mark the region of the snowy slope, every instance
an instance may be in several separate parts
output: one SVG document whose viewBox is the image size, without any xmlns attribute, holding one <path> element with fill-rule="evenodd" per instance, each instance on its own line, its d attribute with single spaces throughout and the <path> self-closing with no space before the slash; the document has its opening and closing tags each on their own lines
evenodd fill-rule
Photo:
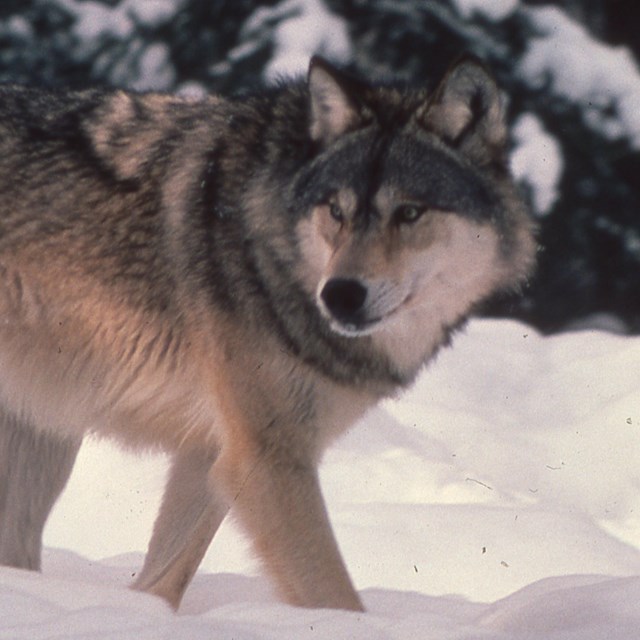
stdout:
<svg viewBox="0 0 640 640">
<path fill-rule="evenodd" d="M 81 455 L 77 469 L 47 528 L 44 575 L 0 568 L 0 638 L 118 638 L 136 640 L 151 638 L 357 638 L 500 639 L 557 640 L 571 638 L 621 640 L 636 637 L 640 618 L 640 339 L 588 331 L 545 338 L 512 321 L 475 321 L 403 397 L 374 411 L 327 455 L 322 474 L 329 509 L 346 561 L 369 611 L 366 615 L 295 609 L 278 603 L 232 522 L 224 524 L 176 616 L 155 598 L 125 589 L 139 566 L 163 483 L 164 460 L 123 455 L 104 443 L 88 443 Z"/>
</svg>

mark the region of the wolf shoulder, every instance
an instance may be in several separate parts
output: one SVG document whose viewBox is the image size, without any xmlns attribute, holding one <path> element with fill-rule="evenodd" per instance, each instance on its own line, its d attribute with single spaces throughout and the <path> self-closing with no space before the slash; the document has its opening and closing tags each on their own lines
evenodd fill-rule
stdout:
<svg viewBox="0 0 640 640">
<path fill-rule="evenodd" d="M 115 179 L 134 179 L 140 170 L 152 167 L 152 162 L 178 146 L 179 142 L 194 142 L 197 138 L 189 140 L 190 133 L 202 133 L 206 123 L 207 141 L 222 133 L 227 115 L 227 102 L 219 96 L 209 96 L 197 101 L 169 94 L 147 93 L 103 89 L 69 90 L 44 89 L 19 85 L 0 85 L 0 147 L 13 158 L 29 155 L 30 161 L 47 158 L 50 166 L 54 163 L 75 158 L 86 167 L 95 162 L 95 170 L 102 163 L 113 170 Z M 137 164 L 131 164 L 131 157 L 135 152 L 139 159 Z M 6 161 L 2 167 L 4 174 L 12 168 Z"/>
</svg>

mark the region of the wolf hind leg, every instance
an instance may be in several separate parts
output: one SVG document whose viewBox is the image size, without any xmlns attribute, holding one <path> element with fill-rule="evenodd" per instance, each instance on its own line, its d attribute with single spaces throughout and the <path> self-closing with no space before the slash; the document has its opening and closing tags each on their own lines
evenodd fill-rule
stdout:
<svg viewBox="0 0 640 640">
<path fill-rule="evenodd" d="M 228 511 L 228 505 L 208 486 L 208 475 L 216 456 L 195 452 L 177 454 L 173 462 L 159 514 L 156 521 L 142 571 L 133 584 L 132 588 L 162 597 L 177 609 L 184 593 L 199 565 L 215 533 Z"/>
<path fill-rule="evenodd" d="M 69 478 L 81 443 L 81 438 L 61 437 L 49 433 L 39 432 L 13 418 L 0 413 L 0 564 L 39 571 L 41 564 L 42 536 L 47 517 Z"/>
</svg>

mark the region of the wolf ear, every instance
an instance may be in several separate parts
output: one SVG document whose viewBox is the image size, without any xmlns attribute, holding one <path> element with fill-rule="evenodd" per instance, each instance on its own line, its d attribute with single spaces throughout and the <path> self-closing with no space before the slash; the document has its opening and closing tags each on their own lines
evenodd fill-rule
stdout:
<svg viewBox="0 0 640 640">
<path fill-rule="evenodd" d="M 499 90 L 495 81 L 480 61 L 468 55 L 459 61 L 449 70 L 422 114 L 418 116 L 424 126 L 463 151 L 475 155 L 479 153 L 486 157 L 487 152 L 499 153 L 504 147 L 506 140 L 506 128 Z"/>
<path fill-rule="evenodd" d="M 309 129 L 311 138 L 326 145 L 330 144 L 343 134 L 357 126 L 359 119 L 359 111 L 353 99 L 349 94 L 346 88 L 346 82 L 332 66 L 320 57 L 315 56 L 311 59 L 308 75 L 308 84 L 310 104 L 310 118 Z"/>
</svg>

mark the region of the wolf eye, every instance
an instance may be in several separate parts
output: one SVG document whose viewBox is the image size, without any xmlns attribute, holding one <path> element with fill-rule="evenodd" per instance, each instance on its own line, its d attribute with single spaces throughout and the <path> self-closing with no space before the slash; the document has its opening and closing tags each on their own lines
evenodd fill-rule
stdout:
<svg viewBox="0 0 640 640">
<path fill-rule="evenodd" d="M 397 224 L 411 224 L 417 221 L 421 217 L 424 212 L 424 209 L 417 206 L 408 204 L 397 207 L 394 213 L 394 219 Z"/>
<path fill-rule="evenodd" d="M 332 201 L 329 204 L 329 212 L 332 218 L 341 223 L 344 222 L 344 215 L 339 205 L 336 202 Z"/>
</svg>

